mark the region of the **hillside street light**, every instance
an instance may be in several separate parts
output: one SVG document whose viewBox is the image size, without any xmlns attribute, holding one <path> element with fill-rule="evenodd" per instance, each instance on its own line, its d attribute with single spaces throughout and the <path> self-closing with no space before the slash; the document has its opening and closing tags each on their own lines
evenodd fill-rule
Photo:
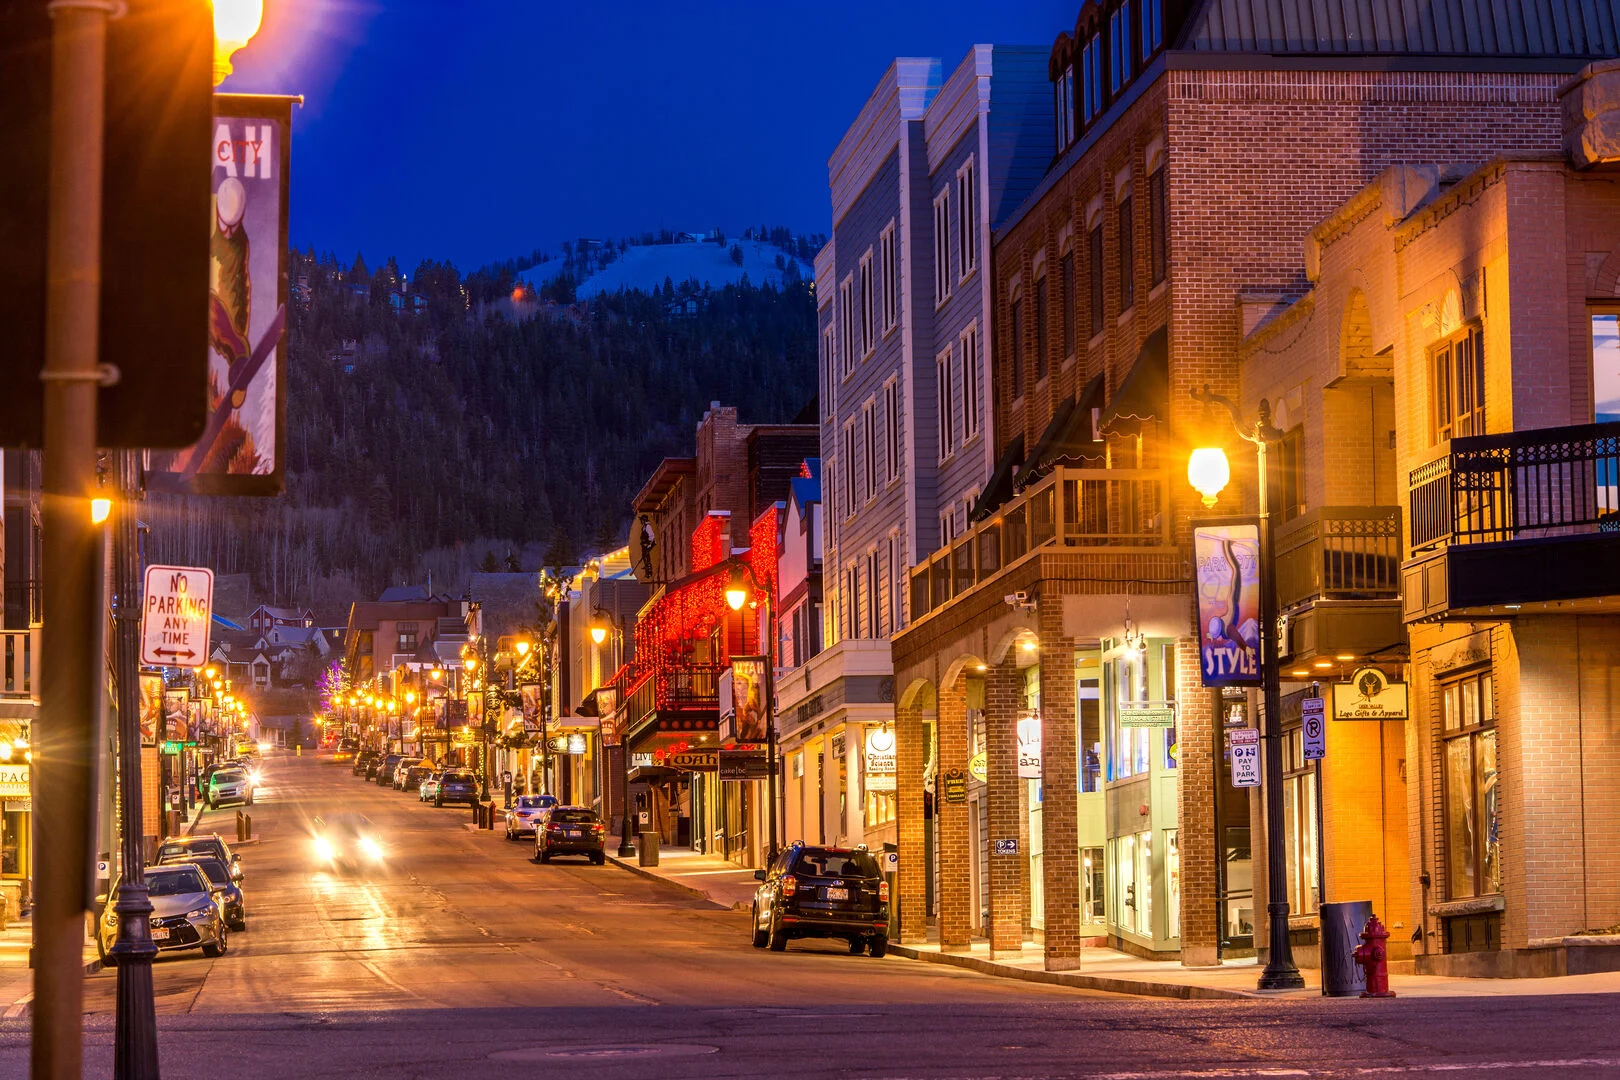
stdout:
<svg viewBox="0 0 1620 1080">
<path fill-rule="evenodd" d="M 1257 986 L 1262 990 L 1302 989 L 1305 983 L 1293 960 L 1289 930 L 1283 809 L 1278 629 L 1279 611 L 1269 498 L 1268 446 L 1281 440 L 1284 434 L 1273 425 L 1268 400 L 1259 401 L 1257 420 L 1247 425 L 1232 401 L 1206 388 L 1192 394 L 1199 403 L 1220 405 L 1227 409 L 1238 435 L 1256 447 L 1259 533 L 1260 616 L 1262 648 L 1261 670 L 1264 711 L 1264 791 L 1267 838 L 1268 960 Z M 1223 451 L 1215 447 L 1194 450 L 1188 466 L 1189 480 L 1203 497 L 1204 505 L 1211 508 L 1231 475 Z"/>
<path fill-rule="evenodd" d="M 774 859 L 778 849 L 776 734 L 776 720 L 774 710 L 774 650 L 775 627 L 774 596 L 770 589 L 761 587 L 750 565 L 739 561 L 733 567 L 725 591 L 726 601 L 733 611 L 740 611 L 750 596 L 749 584 L 765 593 L 766 612 L 765 627 L 765 697 L 768 800 L 768 847 L 767 860 Z"/>
</svg>

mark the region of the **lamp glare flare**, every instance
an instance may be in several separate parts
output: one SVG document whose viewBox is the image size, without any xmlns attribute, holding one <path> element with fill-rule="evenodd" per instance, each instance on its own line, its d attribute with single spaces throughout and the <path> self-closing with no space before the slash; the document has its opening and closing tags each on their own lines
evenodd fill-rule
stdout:
<svg viewBox="0 0 1620 1080">
<path fill-rule="evenodd" d="M 1224 451 L 1217 446 L 1194 449 L 1188 460 L 1188 481 L 1200 493 L 1205 508 L 1213 508 L 1220 493 L 1230 480 L 1230 470 Z"/>
</svg>

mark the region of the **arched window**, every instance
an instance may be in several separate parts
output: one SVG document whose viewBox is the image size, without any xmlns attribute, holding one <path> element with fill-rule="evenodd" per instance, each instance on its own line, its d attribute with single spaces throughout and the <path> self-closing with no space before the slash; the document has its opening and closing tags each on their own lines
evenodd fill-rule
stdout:
<svg viewBox="0 0 1620 1080">
<path fill-rule="evenodd" d="M 1075 140 L 1077 132 L 1075 120 L 1075 60 L 1073 39 L 1066 33 L 1061 33 L 1053 48 L 1049 68 L 1049 79 L 1053 82 L 1056 152 L 1060 155 Z"/>
</svg>

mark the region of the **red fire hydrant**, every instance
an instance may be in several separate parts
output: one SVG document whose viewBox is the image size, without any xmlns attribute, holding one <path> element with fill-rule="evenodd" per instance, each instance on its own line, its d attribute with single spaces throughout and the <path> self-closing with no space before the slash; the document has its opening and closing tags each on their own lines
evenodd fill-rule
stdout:
<svg viewBox="0 0 1620 1080">
<path fill-rule="evenodd" d="M 1366 988 L 1360 997 L 1367 998 L 1392 998 L 1397 995 L 1388 987 L 1387 952 L 1385 943 L 1389 936 L 1388 931 L 1375 914 L 1368 921 L 1360 935 L 1363 944 L 1353 950 L 1354 961 L 1363 968 Z"/>
</svg>

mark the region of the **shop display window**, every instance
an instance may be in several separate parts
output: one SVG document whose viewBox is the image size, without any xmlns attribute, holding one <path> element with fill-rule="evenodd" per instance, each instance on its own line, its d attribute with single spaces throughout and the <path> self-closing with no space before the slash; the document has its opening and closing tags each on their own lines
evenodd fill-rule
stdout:
<svg viewBox="0 0 1620 1080">
<path fill-rule="evenodd" d="M 1167 937 L 1175 939 L 1180 937 L 1180 868 L 1178 834 L 1176 829 L 1165 830 L 1166 847 L 1165 864 L 1167 883 Z"/>
<path fill-rule="evenodd" d="M 1499 797 L 1492 675 L 1486 670 L 1443 682 L 1440 689 L 1443 749 L 1447 895 L 1454 900 L 1501 893 L 1500 838 L 1502 823 Z"/>
<path fill-rule="evenodd" d="M 1102 923 L 1105 918 L 1106 874 L 1105 870 L 1104 849 L 1097 847 L 1082 848 L 1082 896 L 1081 923 Z"/>
<path fill-rule="evenodd" d="M 1284 777 L 1284 828 L 1288 882 L 1288 901 L 1293 914 L 1316 911 L 1319 905 L 1317 858 L 1319 849 L 1316 822 L 1316 790 L 1317 778 L 1314 763 L 1303 760 L 1302 729 L 1297 723 L 1283 731 L 1281 740 Z"/>
</svg>

